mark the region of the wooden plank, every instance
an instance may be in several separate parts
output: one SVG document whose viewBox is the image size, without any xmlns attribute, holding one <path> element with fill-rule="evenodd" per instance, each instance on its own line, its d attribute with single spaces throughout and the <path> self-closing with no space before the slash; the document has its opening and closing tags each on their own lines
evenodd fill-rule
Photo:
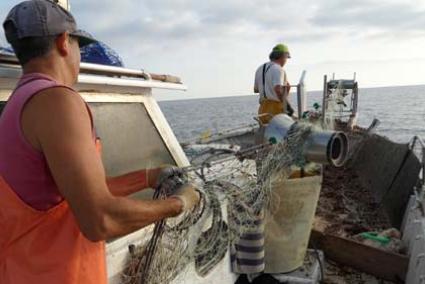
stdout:
<svg viewBox="0 0 425 284">
<path fill-rule="evenodd" d="M 407 273 L 409 260 L 407 256 L 390 252 L 363 244 L 359 242 L 338 236 L 326 234 L 317 230 L 313 230 L 310 239 L 310 246 L 322 250 L 327 258 L 340 264 L 348 266 L 360 271 L 377 277 L 386 280 L 396 282 L 404 282 Z"/>
</svg>

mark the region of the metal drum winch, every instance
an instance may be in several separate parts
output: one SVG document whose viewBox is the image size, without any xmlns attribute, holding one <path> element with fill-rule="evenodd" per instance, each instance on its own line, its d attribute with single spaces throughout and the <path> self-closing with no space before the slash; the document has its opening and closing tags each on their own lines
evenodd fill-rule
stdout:
<svg viewBox="0 0 425 284">
<path fill-rule="evenodd" d="M 312 130 L 305 142 L 303 148 L 304 158 L 308 161 L 325 165 L 331 165 L 337 167 L 343 166 L 347 158 L 349 146 L 347 137 L 343 132 L 333 131 L 324 131 Z M 273 117 L 269 124 L 266 126 L 264 136 L 265 140 L 273 144 L 283 141 L 288 135 L 288 133 L 296 127 L 298 122 L 296 122 L 290 117 L 284 114 L 280 114 Z"/>
</svg>

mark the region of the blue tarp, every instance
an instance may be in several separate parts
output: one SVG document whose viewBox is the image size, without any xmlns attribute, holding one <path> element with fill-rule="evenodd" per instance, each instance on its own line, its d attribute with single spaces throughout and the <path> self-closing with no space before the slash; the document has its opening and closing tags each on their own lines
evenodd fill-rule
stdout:
<svg viewBox="0 0 425 284">
<path fill-rule="evenodd" d="M 98 42 L 100 43 L 95 43 L 81 48 L 81 60 L 82 62 L 99 64 L 104 65 L 123 67 L 124 65 L 122 60 L 118 54 L 104 43 Z"/>
<path fill-rule="evenodd" d="M 81 48 L 81 60 L 82 62 L 98 64 L 112 66 L 123 67 L 124 65 L 122 60 L 118 54 L 104 43 L 98 42 L 100 43 L 95 43 Z M 0 46 L 0 52 L 14 54 L 13 49 L 9 47 L 4 47 Z"/>
</svg>

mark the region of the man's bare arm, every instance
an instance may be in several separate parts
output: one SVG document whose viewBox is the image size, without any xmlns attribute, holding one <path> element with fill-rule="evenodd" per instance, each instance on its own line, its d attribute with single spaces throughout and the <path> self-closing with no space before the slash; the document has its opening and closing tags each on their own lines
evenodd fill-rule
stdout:
<svg viewBox="0 0 425 284">
<path fill-rule="evenodd" d="M 284 90 L 285 96 L 288 97 L 291 89 L 291 86 L 289 82 L 288 81 L 284 87 L 283 86 Z"/>
<path fill-rule="evenodd" d="M 183 202 L 176 198 L 171 198 L 161 201 L 144 201 L 114 196 L 107 187 L 105 173 L 101 160 L 96 151 L 91 129 L 90 118 L 83 100 L 76 94 L 69 90 L 61 88 L 47 90 L 33 98 L 24 109 L 22 120 L 24 135 L 32 137 L 33 146 L 40 149 L 44 153 L 53 176 L 62 194 L 69 204 L 72 211 L 83 234 L 89 239 L 94 241 L 107 239 L 124 235 L 164 218 L 178 215 L 183 207 Z"/>
<path fill-rule="evenodd" d="M 259 93 L 259 86 L 258 88 L 259 84 L 257 74 L 255 75 L 254 84 L 254 88 L 253 86 L 254 93 Z"/>
<path fill-rule="evenodd" d="M 154 168 L 152 169 L 144 169 L 119 176 L 113 177 L 107 177 L 106 180 L 107 185 L 111 193 L 115 196 L 127 196 L 134 193 L 147 188 L 154 188 L 156 184 L 157 179 L 162 169 L 160 168 Z"/>
<path fill-rule="evenodd" d="M 279 85 L 274 86 L 274 90 L 277 95 L 279 100 L 282 102 L 288 97 L 291 87 L 288 82 L 287 85 L 283 86 Z"/>
<path fill-rule="evenodd" d="M 281 102 L 283 102 L 285 97 L 284 95 L 284 91 L 283 86 L 279 85 L 275 85 L 277 86 L 274 86 L 274 90 L 278 98 Z"/>
</svg>

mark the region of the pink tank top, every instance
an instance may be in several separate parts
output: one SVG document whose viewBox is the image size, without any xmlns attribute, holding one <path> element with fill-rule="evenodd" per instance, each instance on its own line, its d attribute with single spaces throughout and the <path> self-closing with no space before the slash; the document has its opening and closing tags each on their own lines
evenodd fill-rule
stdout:
<svg viewBox="0 0 425 284">
<path fill-rule="evenodd" d="M 44 90 L 54 87 L 62 87 L 67 88 L 75 92 L 73 89 L 59 84 L 48 76 L 38 73 L 23 75 L 15 90 L 9 99 L 0 118 L 0 174 L 22 200 L 35 209 L 43 211 L 47 210 L 60 203 L 63 199 L 54 181 L 46 160 L 42 152 L 35 149 L 24 137 L 21 127 L 21 113 L 26 103 L 34 96 Z"/>
</svg>

